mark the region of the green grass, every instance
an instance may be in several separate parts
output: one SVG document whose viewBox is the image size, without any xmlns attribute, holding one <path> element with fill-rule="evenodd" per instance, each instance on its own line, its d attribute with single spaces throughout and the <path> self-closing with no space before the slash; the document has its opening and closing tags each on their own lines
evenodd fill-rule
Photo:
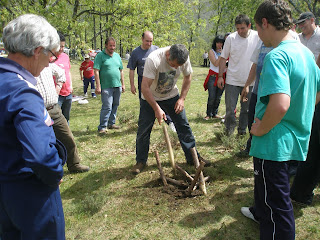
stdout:
<svg viewBox="0 0 320 240">
<path fill-rule="evenodd" d="M 73 102 L 70 120 L 70 126 L 75 137 L 82 163 L 90 166 L 91 170 L 87 173 L 79 174 L 70 174 L 65 170 L 64 181 L 61 185 L 61 192 L 65 214 L 67 239 L 103 240 L 108 239 L 183 239 L 252 240 L 259 239 L 259 226 L 241 215 L 240 210 L 241 206 L 250 206 L 253 202 L 253 170 L 251 158 L 239 159 L 235 155 L 245 144 L 247 136 L 241 137 L 236 136 L 217 138 L 217 133 L 222 132 L 223 126 L 219 120 L 204 121 L 207 98 L 207 93 L 203 89 L 202 85 L 208 70 L 207 68 L 194 67 L 193 81 L 185 103 L 187 116 L 197 142 L 197 148 L 203 157 L 212 161 L 215 166 L 206 168 L 204 172 L 205 176 L 210 176 L 211 180 L 207 185 L 207 196 L 203 196 L 197 191 L 190 197 L 185 197 L 181 189 L 174 187 L 165 188 L 159 179 L 159 175 L 153 151 L 158 150 L 165 174 L 178 179 L 182 179 L 181 175 L 173 176 L 161 127 L 156 122 L 151 135 L 151 140 L 148 163 L 149 167 L 142 173 L 135 177 L 129 172 L 135 161 L 135 142 L 139 109 L 138 97 L 131 94 L 130 89 L 127 69 L 124 70 L 127 91 L 122 95 L 116 123 L 123 127 L 119 130 L 110 130 L 105 136 L 98 136 L 97 132 L 101 103 L 99 95 L 96 99 L 89 98 L 89 104 L 83 105 Z M 319 223 L 320 197 L 317 189 L 313 206 L 305 208 L 295 208 L 296 226 L 296 239 L 320 239 Z M 169 130 L 171 140 L 174 150 L 176 162 L 190 173 L 194 173 L 193 168 L 185 164 L 184 156 L 176 135 Z M 72 76 L 75 95 L 82 95 L 82 83 L 80 79 L 78 69 L 80 62 L 72 63 Z M 225 113 L 223 99 L 219 111 L 220 116 Z M 178 82 L 180 89 L 182 79 Z"/>
</svg>

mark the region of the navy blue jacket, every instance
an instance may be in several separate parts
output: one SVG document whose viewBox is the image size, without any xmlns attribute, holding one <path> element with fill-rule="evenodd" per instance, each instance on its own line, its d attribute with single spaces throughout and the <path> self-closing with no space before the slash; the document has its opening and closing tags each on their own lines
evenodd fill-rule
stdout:
<svg viewBox="0 0 320 240">
<path fill-rule="evenodd" d="M 46 109 L 45 109 L 43 100 L 40 94 L 35 88 L 36 82 L 35 78 L 23 67 L 12 60 L 0 57 L 0 183 L 16 181 L 31 177 L 36 177 L 45 184 L 54 186 L 58 184 L 63 175 L 63 163 L 66 159 L 61 159 L 56 148 L 56 139 L 52 127 L 52 121 Z"/>
</svg>

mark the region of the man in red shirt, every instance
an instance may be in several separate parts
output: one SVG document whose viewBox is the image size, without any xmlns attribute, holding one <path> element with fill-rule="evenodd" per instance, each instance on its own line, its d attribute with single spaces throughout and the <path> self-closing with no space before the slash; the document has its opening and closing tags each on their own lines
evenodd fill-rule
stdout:
<svg viewBox="0 0 320 240">
<path fill-rule="evenodd" d="M 84 55 L 85 61 L 83 61 L 80 67 L 80 74 L 82 81 L 83 79 L 83 84 L 84 96 L 87 97 L 87 90 L 90 82 L 91 86 L 91 94 L 93 98 L 96 98 L 95 89 L 95 80 L 93 68 L 93 61 L 91 61 L 89 55 L 87 54 L 85 56 Z"/>
</svg>

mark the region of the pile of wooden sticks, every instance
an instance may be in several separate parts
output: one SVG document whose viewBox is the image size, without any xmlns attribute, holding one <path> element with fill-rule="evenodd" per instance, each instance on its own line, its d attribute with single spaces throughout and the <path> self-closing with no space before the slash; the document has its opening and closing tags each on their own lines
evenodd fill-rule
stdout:
<svg viewBox="0 0 320 240">
<path fill-rule="evenodd" d="M 209 177 L 204 177 L 203 173 L 203 169 L 205 164 L 203 161 L 199 162 L 198 156 L 195 147 L 190 149 L 193 158 L 195 169 L 195 173 L 194 178 L 186 171 L 176 164 L 175 164 L 173 152 L 169 136 L 165 124 L 163 124 L 163 130 L 168 150 L 169 158 L 175 175 L 177 170 L 186 178 L 185 182 L 178 181 L 172 178 L 165 176 L 162 169 L 158 151 L 155 151 L 156 160 L 160 175 L 160 177 L 164 185 L 167 186 L 169 182 L 178 186 L 186 188 L 186 194 L 189 195 L 199 186 L 199 188 L 205 196 L 207 194 L 205 182 L 209 180 Z"/>
</svg>

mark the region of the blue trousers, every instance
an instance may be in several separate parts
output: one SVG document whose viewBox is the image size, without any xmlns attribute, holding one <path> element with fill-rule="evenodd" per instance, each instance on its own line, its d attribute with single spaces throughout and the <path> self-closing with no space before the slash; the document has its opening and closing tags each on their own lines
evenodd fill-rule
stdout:
<svg viewBox="0 0 320 240">
<path fill-rule="evenodd" d="M 102 105 L 100 113 L 100 125 L 98 126 L 98 130 L 100 130 L 104 129 L 108 126 L 111 126 L 115 124 L 117 111 L 118 107 L 120 103 L 120 98 L 122 90 L 122 87 L 113 87 L 115 88 L 110 88 L 102 89 L 101 93 L 101 97 Z"/>
<path fill-rule="evenodd" d="M 180 143 L 185 154 L 186 159 L 188 163 L 193 164 L 193 159 L 190 150 L 193 147 L 195 147 L 195 139 L 187 119 L 186 115 L 185 110 L 178 114 L 175 113 L 174 107 L 176 103 L 180 96 L 177 96 L 170 99 L 162 101 L 157 102 L 162 109 L 171 116 L 171 117 L 176 129 Z M 137 136 L 136 141 L 136 161 L 138 162 L 147 163 L 150 141 L 150 136 L 153 125 L 155 120 L 155 116 L 154 111 L 147 101 L 141 99 L 140 104 L 140 112 L 139 116 Z"/>
<path fill-rule="evenodd" d="M 35 176 L 32 176 L 27 179 L 20 180 L 15 182 L 0 184 L 0 236 L 1 240 L 65 240 L 65 223 L 59 187 L 51 187 L 38 180 Z"/>
<path fill-rule="evenodd" d="M 58 102 L 59 106 L 61 107 L 62 113 L 66 119 L 69 124 L 70 112 L 71 112 L 72 98 L 72 93 L 67 96 L 63 96 L 59 95 Z"/>
<path fill-rule="evenodd" d="M 295 240 L 295 223 L 292 204 L 290 198 L 290 179 L 288 170 L 289 168 L 288 162 L 280 162 L 260 159 L 253 157 L 254 165 L 254 206 L 249 209 L 255 217 L 260 223 L 260 240 Z"/>
</svg>

